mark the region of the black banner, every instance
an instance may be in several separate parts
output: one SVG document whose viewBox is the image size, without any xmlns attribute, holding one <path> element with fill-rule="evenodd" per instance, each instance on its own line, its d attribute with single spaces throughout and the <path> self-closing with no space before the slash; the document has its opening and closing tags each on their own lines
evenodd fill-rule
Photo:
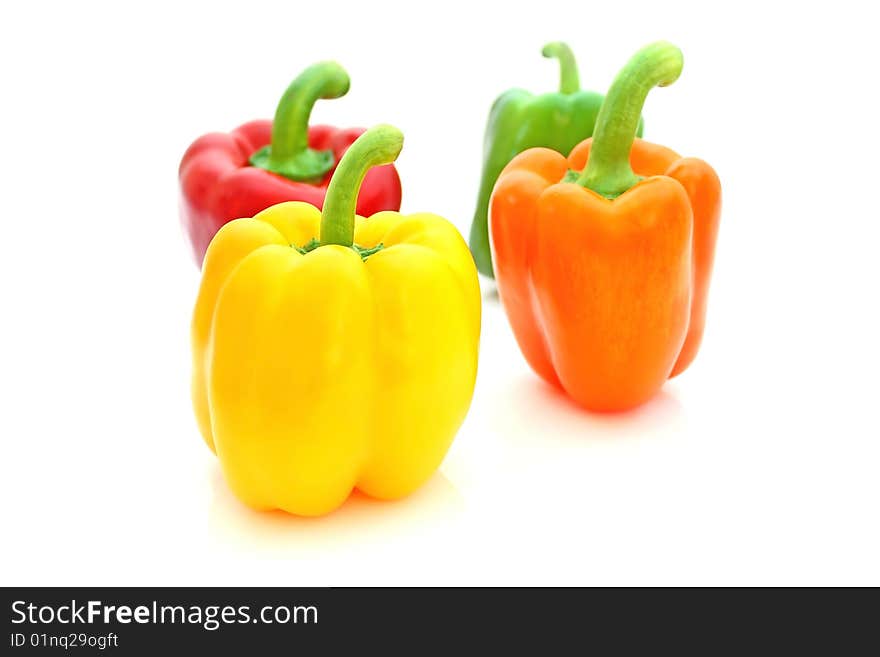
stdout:
<svg viewBox="0 0 880 657">
<path fill-rule="evenodd" d="M 444 650 L 456 654 L 473 654 L 479 645 L 490 655 L 502 648 L 513 648 L 517 654 L 653 654 L 656 650 L 692 648 L 706 655 L 735 648 L 751 654 L 776 649 L 788 654 L 796 644 L 833 654 L 871 654 L 878 646 L 877 632 L 872 632 L 878 608 L 876 591 L 743 590 L 487 589 L 131 588 L 15 588 L 3 590 L 5 628 L 2 655 L 64 654 L 173 655 L 192 650 L 197 654 L 296 654 L 333 655 L 349 649 L 381 654 L 419 655 Z"/>
</svg>

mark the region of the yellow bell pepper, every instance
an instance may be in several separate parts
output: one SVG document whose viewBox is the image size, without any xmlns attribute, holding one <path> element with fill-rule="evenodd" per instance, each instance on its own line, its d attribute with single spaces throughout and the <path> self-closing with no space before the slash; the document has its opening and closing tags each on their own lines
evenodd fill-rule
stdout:
<svg viewBox="0 0 880 657">
<path fill-rule="evenodd" d="M 258 509 L 280 509 L 299 515 L 322 515 L 340 506 L 355 487 L 375 498 L 392 499 L 407 495 L 425 482 L 440 465 L 470 405 L 476 376 L 481 304 L 475 265 L 463 238 L 450 223 L 437 215 L 381 212 L 367 219 L 355 216 L 355 204 L 362 179 L 370 167 L 394 162 L 402 147 L 403 135 L 392 126 L 378 126 L 364 133 L 344 155 L 329 185 L 323 213 L 307 203 L 291 202 L 275 205 L 251 218 L 233 220 L 220 229 L 208 248 L 192 325 L 193 367 L 192 391 L 196 418 L 205 441 L 217 455 L 231 489 L 245 504 Z"/>
</svg>

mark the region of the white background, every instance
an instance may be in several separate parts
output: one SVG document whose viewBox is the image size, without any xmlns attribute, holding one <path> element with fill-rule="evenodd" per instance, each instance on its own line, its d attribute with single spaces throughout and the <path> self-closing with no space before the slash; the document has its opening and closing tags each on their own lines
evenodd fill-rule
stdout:
<svg viewBox="0 0 880 657">
<path fill-rule="evenodd" d="M 2 188 L 0 366 L 0 493 L 3 534 L 0 580 L 4 584 L 185 585 L 516 584 L 880 584 L 878 376 L 878 172 L 876 23 L 868 3 L 747 3 L 525 2 L 415 3 L 251 2 L 216 2 L 136 9 L 124 3 L 5 3 L 0 13 Z M 396 124 L 407 136 L 399 164 L 404 186 L 403 211 L 430 210 L 447 217 L 466 235 L 475 201 L 485 117 L 494 96 L 513 85 L 544 92 L 557 87 L 557 66 L 539 56 L 545 41 L 567 40 L 579 56 L 583 87 L 603 91 L 633 51 L 656 38 L 673 41 L 685 52 L 685 70 L 676 85 L 651 92 L 645 109 L 647 138 L 712 162 L 722 178 L 725 200 L 706 339 L 695 365 L 644 408 L 627 415 L 597 416 L 578 410 L 529 371 L 486 279 L 479 377 L 471 411 L 439 473 L 416 495 L 395 504 L 354 497 L 338 512 L 319 520 L 250 512 L 233 498 L 196 430 L 189 402 L 189 318 L 199 280 L 177 218 L 177 162 L 188 144 L 205 131 L 230 129 L 250 118 L 269 117 L 288 82 L 307 64 L 333 57 L 347 67 L 354 83 L 346 98 L 318 103 L 313 120 L 344 125 Z"/>
</svg>

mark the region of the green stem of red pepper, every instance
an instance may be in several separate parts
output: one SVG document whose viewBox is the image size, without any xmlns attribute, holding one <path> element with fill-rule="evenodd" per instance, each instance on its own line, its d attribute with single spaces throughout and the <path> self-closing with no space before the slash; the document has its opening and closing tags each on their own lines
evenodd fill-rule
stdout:
<svg viewBox="0 0 880 657">
<path fill-rule="evenodd" d="M 263 147 L 250 157 L 250 164 L 295 181 L 312 182 L 320 180 L 335 164 L 334 153 L 329 150 L 317 151 L 308 147 L 308 125 L 311 112 L 316 100 L 339 98 L 349 91 L 350 81 L 348 74 L 338 63 L 329 61 L 315 64 L 306 69 L 290 84 L 279 102 L 274 119 L 270 145 Z"/>
<path fill-rule="evenodd" d="M 650 90 L 656 86 L 668 86 L 677 80 L 683 68 L 683 55 L 677 47 L 667 42 L 656 42 L 645 47 L 634 55 L 616 77 L 601 107 L 594 131 L 592 145 L 587 166 L 577 179 L 577 183 L 611 199 L 616 198 L 641 180 L 633 171 L 630 162 L 630 154 L 644 103 Z"/>
<path fill-rule="evenodd" d="M 320 232 L 320 245 L 335 244 L 352 248 L 354 239 L 355 216 L 358 194 L 362 183 L 370 168 L 391 163 L 396 160 L 402 148 L 404 136 L 398 129 L 389 125 L 378 125 L 364 132 L 349 148 L 341 159 L 328 187 L 323 208 Z M 364 258 L 364 249 L 356 248 Z"/>
<path fill-rule="evenodd" d="M 575 57 L 570 47 L 565 42 L 552 42 L 544 46 L 542 50 L 542 56 L 549 58 L 554 58 L 558 59 L 560 67 L 560 81 L 559 92 L 563 94 L 569 94 L 574 93 L 580 90 L 580 85 L 578 69 Z"/>
</svg>

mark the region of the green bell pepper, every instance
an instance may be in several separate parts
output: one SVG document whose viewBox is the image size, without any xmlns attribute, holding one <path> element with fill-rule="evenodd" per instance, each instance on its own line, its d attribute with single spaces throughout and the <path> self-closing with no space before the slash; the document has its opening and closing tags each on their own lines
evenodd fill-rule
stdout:
<svg viewBox="0 0 880 657">
<path fill-rule="evenodd" d="M 494 278 L 488 234 L 488 210 L 490 196 L 498 176 L 510 160 L 522 151 L 535 147 L 546 147 L 567 155 L 578 143 L 591 136 L 604 97 L 596 92 L 580 90 L 579 76 L 575 58 L 569 46 L 561 42 L 546 44 L 541 53 L 546 57 L 559 59 L 560 68 L 560 86 L 558 92 L 535 95 L 523 89 L 510 89 L 497 98 L 491 108 L 484 139 L 484 153 L 482 174 L 476 208 L 471 227 L 469 245 L 479 272 Z M 637 135 L 642 136 L 642 124 L 640 120 Z"/>
</svg>

